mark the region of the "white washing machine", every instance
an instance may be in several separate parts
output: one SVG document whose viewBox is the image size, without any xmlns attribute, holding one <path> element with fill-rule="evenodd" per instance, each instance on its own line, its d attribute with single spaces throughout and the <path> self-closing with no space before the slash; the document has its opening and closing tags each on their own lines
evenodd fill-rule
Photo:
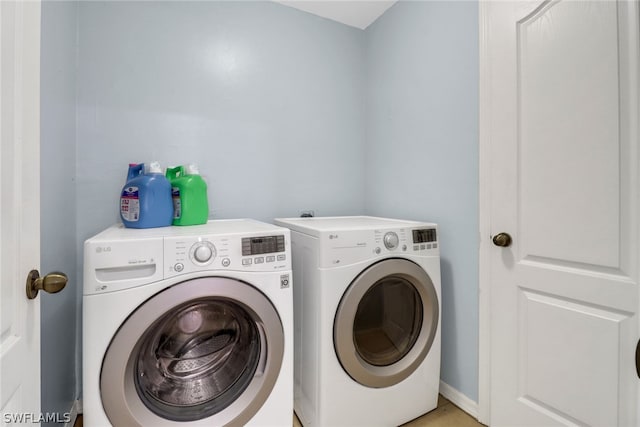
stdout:
<svg viewBox="0 0 640 427">
<path fill-rule="evenodd" d="M 440 300 L 441 288 L 439 247 L 436 224 L 369 217 L 302 218 L 276 219 L 274 223 L 291 229 L 294 282 L 295 341 L 294 360 L 294 407 L 302 423 L 307 426 L 397 426 L 436 408 L 439 387 L 441 347 L 440 328 Z"/>
<path fill-rule="evenodd" d="M 83 347 L 83 419 L 86 426 L 136 426 L 237 425 L 276 426 L 291 425 L 293 409 L 293 323 L 290 238 L 288 229 L 251 220 L 220 220 L 198 226 L 162 228 L 139 230 L 116 225 L 87 240 L 84 246 Z"/>
</svg>

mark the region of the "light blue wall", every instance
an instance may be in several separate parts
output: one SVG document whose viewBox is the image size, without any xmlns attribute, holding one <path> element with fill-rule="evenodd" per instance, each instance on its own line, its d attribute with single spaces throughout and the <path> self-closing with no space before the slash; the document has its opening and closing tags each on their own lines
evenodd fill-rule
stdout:
<svg viewBox="0 0 640 427">
<path fill-rule="evenodd" d="M 364 210 L 364 165 L 361 158 L 364 147 L 364 34 L 358 30 L 270 2 L 84 2 L 80 4 L 78 128 L 78 234 L 79 242 L 118 220 L 118 198 L 130 162 L 159 160 L 163 166 L 196 162 L 209 184 L 210 207 L 215 218 L 250 217 L 270 221 L 273 217 L 298 215 L 301 210 L 314 209 L 320 214 L 349 214 Z"/>
<path fill-rule="evenodd" d="M 439 223 L 442 261 L 442 351 L 441 379 L 473 400 L 478 400 L 478 116 L 478 6 L 476 2 L 450 1 L 402 1 L 392 7 L 366 31 L 367 89 L 366 212 L 375 215 L 431 221 Z"/>
<path fill-rule="evenodd" d="M 41 275 L 53 271 L 63 271 L 68 275 L 69 281 L 65 289 L 58 294 L 52 295 L 41 292 L 41 357 L 42 412 L 63 414 L 69 410 L 77 396 L 77 386 L 80 381 L 79 361 L 77 352 L 79 328 L 79 313 L 81 290 L 76 268 L 76 190 L 75 179 L 76 157 L 76 68 L 77 4 L 70 2 L 42 2 L 41 50 L 41 256 Z"/>
</svg>

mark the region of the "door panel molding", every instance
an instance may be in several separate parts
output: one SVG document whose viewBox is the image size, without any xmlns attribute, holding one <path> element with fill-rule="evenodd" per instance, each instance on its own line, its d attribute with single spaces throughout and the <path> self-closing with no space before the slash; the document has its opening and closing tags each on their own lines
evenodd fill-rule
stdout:
<svg viewBox="0 0 640 427">
<path fill-rule="evenodd" d="M 616 2 L 582 2 L 578 5 L 563 0 L 545 3 L 516 24 L 516 57 L 518 168 L 518 226 L 520 241 L 520 259 L 528 255 L 540 256 L 565 261 L 611 268 L 620 268 L 620 236 L 625 231 L 620 228 L 620 202 L 624 195 L 620 194 L 620 156 L 621 144 L 619 122 L 619 57 L 617 50 L 611 48 L 618 40 L 617 17 L 618 10 Z M 574 221 L 578 216 L 594 226 L 586 231 L 581 221 Z M 577 41 L 588 48 L 576 45 Z M 618 149 L 612 150 L 613 143 Z"/>
<path fill-rule="evenodd" d="M 633 313 L 625 313 L 567 298 L 541 293 L 535 290 L 519 289 L 519 357 L 520 368 L 519 389 L 520 401 L 543 407 L 546 415 L 564 423 L 575 423 L 579 425 L 610 426 L 618 425 L 618 407 L 613 400 L 607 398 L 609 390 L 617 388 L 622 348 L 618 346 L 617 338 L 626 324 L 632 322 Z M 556 381 L 556 378 L 569 378 L 570 382 Z M 591 384 L 606 384 L 608 387 L 592 387 Z M 580 408 L 572 407 L 575 400 L 580 402 Z M 575 388 L 574 383 L 583 383 L 584 387 Z M 571 413 L 557 408 L 572 408 Z M 584 329 L 585 322 L 590 326 Z"/>
<path fill-rule="evenodd" d="M 622 269 L 615 267 L 606 267 L 598 265 L 589 264 L 541 256 L 531 255 L 527 255 L 518 263 L 521 265 L 527 265 L 536 266 L 536 268 L 547 268 L 551 270 L 562 270 L 578 274 L 598 276 L 602 277 L 606 276 L 612 280 L 625 280 L 634 282 L 632 278 Z"/>
</svg>

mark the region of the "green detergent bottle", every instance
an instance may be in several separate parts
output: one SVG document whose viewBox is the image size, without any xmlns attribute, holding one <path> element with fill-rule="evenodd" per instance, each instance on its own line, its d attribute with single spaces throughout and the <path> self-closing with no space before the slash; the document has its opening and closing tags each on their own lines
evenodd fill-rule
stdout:
<svg viewBox="0 0 640 427">
<path fill-rule="evenodd" d="M 204 224 L 208 221 L 208 211 L 207 186 L 200 175 L 196 165 L 191 164 L 185 167 L 181 166 L 166 169 L 166 176 L 169 180 L 172 188 L 172 197 L 174 209 L 173 225 L 180 226 Z"/>
</svg>

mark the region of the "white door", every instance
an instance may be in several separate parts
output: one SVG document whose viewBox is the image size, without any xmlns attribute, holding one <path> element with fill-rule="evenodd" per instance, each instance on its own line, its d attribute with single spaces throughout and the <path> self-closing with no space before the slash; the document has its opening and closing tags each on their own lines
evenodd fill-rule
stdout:
<svg viewBox="0 0 640 427">
<path fill-rule="evenodd" d="M 37 424 L 40 414 L 40 312 L 39 299 L 28 300 L 25 291 L 26 278 L 30 270 L 38 267 L 40 259 L 39 129 L 40 51 L 40 3 L 33 1 L 26 2 L 0 1 L 0 134 L 1 138 L 0 159 L 0 376 L 0 404 L 1 424 Z"/>
<path fill-rule="evenodd" d="M 488 276 L 490 340 L 490 424 L 495 426 L 542 425 L 638 426 L 638 378 L 635 368 L 635 349 L 638 338 L 639 195 L 639 41 L 637 1 L 483 2 L 481 13 L 483 18 L 482 143 L 488 155 L 482 159 L 481 176 L 488 180 L 487 195 L 491 238 L 506 232 L 513 238 L 510 245 L 498 236 L 495 245 L 483 246 L 490 268 Z"/>
</svg>

